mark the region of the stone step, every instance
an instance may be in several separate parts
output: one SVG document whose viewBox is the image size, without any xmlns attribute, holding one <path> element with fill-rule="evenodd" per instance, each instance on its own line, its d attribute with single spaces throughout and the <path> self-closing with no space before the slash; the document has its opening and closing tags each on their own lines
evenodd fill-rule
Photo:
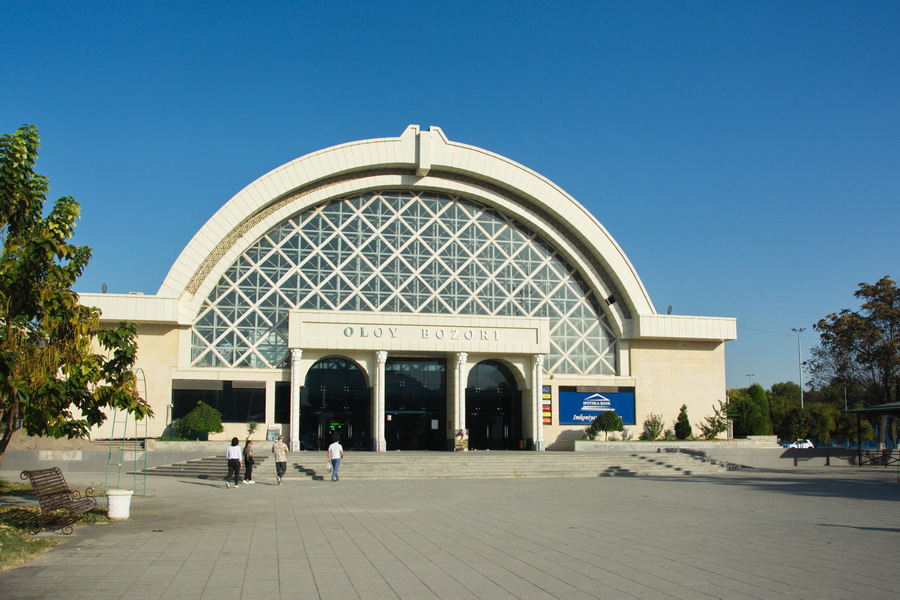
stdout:
<svg viewBox="0 0 900 600">
<path fill-rule="evenodd" d="M 90 440 L 90 445 L 92 448 L 105 449 L 112 449 L 112 451 L 137 451 L 145 449 L 145 439 L 136 439 L 116 440 Z"/>
<path fill-rule="evenodd" d="M 392 452 L 386 453 L 348 452 L 341 466 L 341 477 L 349 479 L 491 478 L 550 477 L 647 476 L 693 475 L 722 473 L 735 467 L 684 453 L 663 453 L 605 452 L 588 454 L 512 452 L 478 452 L 456 453 L 422 452 Z M 223 457 L 209 457 L 148 469 L 147 474 L 163 476 L 190 477 L 207 479 L 226 478 L 227 466 Z M 289 455 L 287 479 L 316 479 L 331 478 L 327 470 L 324 452 L 302 452 Z M 275 462 L 264 455 L 257 460 L 253 473 L 254 480 L 275 480 Z"/>
</svg>

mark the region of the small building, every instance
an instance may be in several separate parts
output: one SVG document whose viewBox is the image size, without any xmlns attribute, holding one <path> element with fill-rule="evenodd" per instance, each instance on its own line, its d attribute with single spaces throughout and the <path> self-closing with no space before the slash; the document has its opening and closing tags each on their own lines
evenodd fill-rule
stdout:
<svg viewBox="0 0 900 600">
<path fill-rule="evenodd" d="M 301 157 L 257 179 L 221 207 L 185 247 L 155 295 L 81 294 L 83 304 L 100 307 L 106 322 L 133 321 L 139 324 L 138 361 L 155 415 L 148 425 L 149 436 L 156 437 L 201 400 L 223 412 L 224 439 L 246 435 L 248 421 L 260 423 L 258 436 L 281 429 L 294 449 L 319 450 L 339 435 L 347 448 L 369 450 L 446 450 L 467 437 L 469 449 L 554 449 L 560 440 L 576 438 L 599 412 L 615 409 L 634 438 L 651 412 L 672 423 L 684 403 L 693 422 L 699 422 L 725 394 L 725 341 L 736 338 L 736 319 L 659 314 L 626 255 L 591 212 L 549 180 L 508 158 L 448 139 L 437 126 L 425 131 L 412 124 L 399 136 L 346 143 Z M 94 431 L 94 437 L 109 437 L 109 425 Z"/>
</svg>

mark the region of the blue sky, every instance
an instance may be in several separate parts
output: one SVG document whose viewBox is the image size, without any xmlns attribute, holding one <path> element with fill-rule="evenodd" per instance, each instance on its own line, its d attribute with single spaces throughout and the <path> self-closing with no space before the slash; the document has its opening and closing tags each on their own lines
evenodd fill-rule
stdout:
<svg viewBox="0 0 900 600">
<path fill-rule="evenodd" d="M 742 387 L 751 379 L 764 385 L 798 379 L 797 340 L 790 328 L 804 327 L 803 352 L 818 342 L 811 326 L 828 313 L 857 306 L 852 294 L 860 282 L 900 276 L 897 236 L 900 209 L 900 3 L 894 2 L 293 2 L 5 2 L 0 2 L 0 34 L 7 56 L 0 64 L 0 132 L 11 132 L 23 122 L 38 125 L 43 143 L 37 170 L 51 178 L 51 199 L 72 194 L 83 206 L 75 241 L 92 246 L 95 254 L 76 290 L 155 293 L 178 254 L 207 219 L 236 192 L 269 170 L 317 149 L 359 139 L 398 136 L 409 123 L 440 126 L 451 140 L 483 147 L 524 164 L 557 183 L 595 214 L 632 260 L 659 312 L 737 317 L 739 340 L 727 344 L 727 386 Z"/>
</svg>

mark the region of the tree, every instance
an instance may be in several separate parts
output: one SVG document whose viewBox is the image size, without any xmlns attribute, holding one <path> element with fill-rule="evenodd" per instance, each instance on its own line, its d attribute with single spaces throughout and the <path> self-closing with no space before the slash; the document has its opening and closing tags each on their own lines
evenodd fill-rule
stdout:
<svg viewBox="0 0 900 600">
<path fill-rule="evenodd" d="M 771 421 L 770 408 L 767 394 L 762 386 L 756 383 L 747 388 L 751 399 L 758 408 L 757 414 L 759 415 L 756 425 L 756 431 L 751 435 L 767 435 L 771 433 L 772 428 Z"/>
<path fill-rule="evenodd" d="M 712 405 L 714 412 L 712 416 L 705 417 L 703 422 L 699 424 L 700 429 L 705 439 L 709 440 L 715 438 L 720 434 L 727 431 L 728 427 L 728 419 L 726 415 L 726 405 L 719 399 L 719 406 Z"/>
<path fill-rule="evenodd" d="M 800 407 L 800 386 L 793 382 L 781 382 L 772 385 L 769 392 L 769 403 L 772 429 L 775 434 L 781 436 L 782 424 L 788 413 L 791 409 Z"/>
<path fill-rule="evenodd" d="M 180 420 L 180 430 L 184 435 L 190 439 L 206 439 L 209 433 L 220 433 L 224 431 L 221 412 L 201 401 L 199 401 L 195 407 Z M 252 432 L 248 432 L 248 439 Z"/>
<path fill-rule="evenodd" d="M 678 440 L 685 440 L 691 437 L 692 433 L 692 428 L 687 415 L 687 406 L 683 404 L 675 423 L 675 435 Z"/>
<path fill-rule="evenodd" d="M 900 287 L 887 275 L 874 284 L 860 283 L 854 296 L 862 301 L 859 311 L 844 310 L 829 315 L 813 326 L 820 335 L 820 345 L 812 350 L 810 369 L 815 382 L 826 385 L 841 382 L 848 385 L 859 384 L 865 391 L 864 405 L 868 406 L 897 401 L 900 384 Z M 882 443 L 886 435 L 886 418 L 883 417 L 881 431 Z"/>
<path fill-rule="evenodd" d="M 831 440 L 837 429 L 837 423 L 840 417 L 841 413 L 840 409 L 830 404 L 821 402 L 813 402 L 806 404 L 806 408 L 813 421 L 813 430 L 812 437 L 816 440 L 817 444 L 830 444 Z"/>
<path fill-rule="evenodd" d="M 734 424 L 734 437 L 746 437 L 750 435 L 762 435 L 766 430 L 766 420 L 759 403 L 754 401 L 747 389 L 732 389 L 727 391 L 728 403 L 726 409 L 727 414 Z"/>
<path fill-rule="evenodd" d="M 624 425 L 620 416 L 613 411 L 606 411 L 596 417 L 592 423 L 586 430 L 586 437 L 590 440 L 594 440 L 598 432 L 602 430 L 605 434 L 605 440 L 608 440 L 608 433 L 611 431 L 624 431 Z"/>
<path fill-rule="evenodd" d="M 780 434 L 783 439 L 790 440 L 806 439 L 812 437 L 813 425 L 813 419 L 809 412 L 806 408 L 801 408 L 797 407 L 788 412 L 782 426 L 783 428 Z"/>
<path fill-rule="evenodd" d="M 828 385 L 836 378 L 848 383 L 858 383 L 868 392 L 867 405 L 896 402 L 900 377 L 900 290 L 895 281 L 886 276 L 873 285 L 861 282 L 854 296 L 863 301 L 858 311 L 843 310 L 820 320 L 814 327 L 820 335 L 821 346 L 813 349 L 810 369 L 814 378 Z"/>
<path fill-rule="evenodd" d="M 29 435 L 86 437 L 92 427 L 105 422 L 104 409 L 111 408 L 133 412 L 139 418 L 152 415 L 149 405 L 136 393 L 136 377 L 131 370 L 136 358 L 136 326 L 125 322 L 110 330 L 99 329 L 100 310 L 79 305 L 78 295 L 70 289 L 89 261 L 91 248 L 69 244 L 81 208 L 71 196 L 58 199 L 45 218 L 43 214 L 49 180 L 33 171 L 38 155 L 39 137 L 35 126 L 22 126 L 13 134 L 0 135 L 0 238 L 3 242 L 0 257 L 0 462 L 15 430 L 21 426 Z"/>
</svg>

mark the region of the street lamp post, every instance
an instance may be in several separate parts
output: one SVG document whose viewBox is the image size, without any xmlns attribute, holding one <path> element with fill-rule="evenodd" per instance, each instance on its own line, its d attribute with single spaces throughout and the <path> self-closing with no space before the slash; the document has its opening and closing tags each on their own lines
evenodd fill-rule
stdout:
<svg viewBox="0 0 900 600">
<path fill-rule="evenodd" d="M 806 328 L 792 328 L 791 330 L 797 334 L 798 346 L 798 367 L 800 391 L 801 409 L 804 409 L 803 387 L 802 364 L 802 347 L 800 335 Z"/>
<path fill-rule="evenodd" d="M 756 375 L 751 373 L 752 374 L 746 374 L 746 376 L 748 379 L 748 389 L 752 384 L 752 378 Z"/>
</svg>

